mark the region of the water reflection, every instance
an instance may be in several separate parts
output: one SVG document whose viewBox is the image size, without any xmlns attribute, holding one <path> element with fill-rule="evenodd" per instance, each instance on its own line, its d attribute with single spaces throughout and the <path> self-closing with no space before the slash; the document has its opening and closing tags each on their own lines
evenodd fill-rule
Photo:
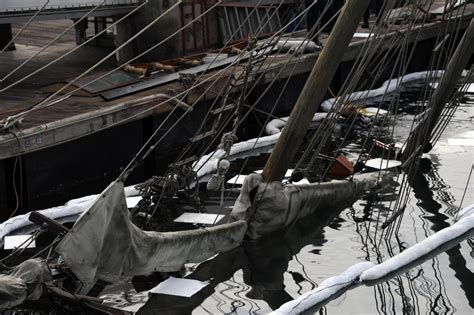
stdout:
<svg viewBox="0 0 474 315">
<path fill-rule="evenodd" d="M 285 289 L 285 279 L 284 275 L 288 269 L 289 263 L 302 248 L 316 240 L 324 239 L 323 227 L 327 225 L 332 218 L 338 215 L 343 208 L 330 210 L 331 215 L 316 214 L 302 219 L 292 227 L 257 240 L 245 241 L 242 246 L 199 265 L 187 278 L 204 281 L 209 281 L 209 285 L 190 298 L 181 297 L 158 294 L 152 295 L 146 304 L 139 310 L 138 314 L 154 314 L 158 313 L 175 314 L 189 314 L 201 305 L 200 311 L 205 312 L 206 306 L 201 304 L 208 298 L 215 298 L 215 308 L 222 312 L 238 312 L 240 308 L 245 308 L 246 313 L 259 312 L 261 306 L 273 309 L 294 298 Z M 316 283 L 307 276 L 302 265 L 303 273 L 293 271 L 289 273 L 301 294 L 303 282 L 308 284 L 310 289 L 316 288 Z M 237 271 L 241 271 L 243 283 L 232 283 L 234 275 Z M 219 284 L 219 296 L 227 296 L 227 300 L 220 300 L 214 293 Z M 156 285 L 155 281 L 150 281 L 150 287 L 141 287 L 142 291 Z M 319 241 L 314 244 L 318 246 L 323 242 Z"/>
<path fill-rule="evenodd" d="M 404 314 L 417 314 L 426 312 L 437 314 L 451 314 L 456 312 L 456 308 L 451 301 L 441 268 L 442 264 L 439 256 L 430 261 L 408 272 L 385 283 L 377 285 L 374 289 L 377 312 L 381 314 L 392 314 L 400 312 Z M 413 231 L 420 228 L 423 232 L 422 239 L 450 225 L 447 221 L 453 218 L 457 209 L 454 205 L 455 199 L 448 189 L 450 188 L 442 179 L 437 169 L 438 165 L 427 159 L 422 159 L 415 174 L 408 179 L 421 214 L 415 211 L 413 205 L 409 207 L 413 211 L 406 211 L 413 224 Z M 390 211 L 385 202 L 376 196 L 364 203 L 361 217 L 356 216 L 353 210 L 354 220 L 357 224 L 357 230 L 363 245 L 361 249 L 366 253 L 366 259 L 370 259 L 375 254 L 377 262 L 383 261 L 403 250 L 408 246 L 403 240 L 403 236 L 398 226 L 394 234 L 384 236 L 382 242 L 382 235 L 377 236 L 377 225 L 372 222 L 379 221 Z M 474 275 L 469 269 L 458 245 L 447 251 L 449 266 L 458 280 L 470 306 L 473 307 L 474 289 Z M 445 213 L 441 213 L 441 209 L 446 209 Z"/>
<path fill-rule="evenodd" d="M 433 199 L 433 191 L 438 195 L 437 199 L 447 205 L 446 213 L 453 217 L 456 215 L 458 208 L 453 206 L 455 200 L 453 196 L 447 189 L 449 187 L 443 180 L 439 174 L 437 165 L 433 163 L 428 159 L 422 159 L 422 163 L 424 167 L 419 169 L 419 174 L 417 174 L 416 179 L 412 184 L 415 195 L 420 202 L 418 204 L 424 211 L 431 214 L 424 217 L 432 223 L 430 229 L 436 232 L 450 225 L 446 222 L 447 216 L 439 212 L 442 207 L 438 202 Z M 474 308 L 474 273 L 467 268 L 466 261 L 460 251 L 460 244 L 446 251 L 449 259 L 449 267 L 455 272 L 455 276 L 460 282 L 460 287 L 464 292 L 470 306 Z"/>
</svg>

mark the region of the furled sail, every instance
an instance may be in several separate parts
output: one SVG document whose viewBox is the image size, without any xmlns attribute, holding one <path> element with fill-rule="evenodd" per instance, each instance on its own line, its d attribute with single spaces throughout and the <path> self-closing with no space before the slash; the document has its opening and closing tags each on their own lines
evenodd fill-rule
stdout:
<svg viewBox="0 0 474 315">
<path fill-rule="evenodd" d="M 341 209 L 345 206 L 349 206 L 367 192 L 374 191 L 390 179 L 389 172 L 385 175 L 374 172 L 354 176 L 352 180 L 334 180 L 329 182 L 298 185 L 285 185 L 276 181 L 269 183 L 264 182 L 261 174 L 251 174 L 246 178 L 239 196 L 231 213 L 231 218 L 237 222 L 241 220 L 248 220 L 247 236 L 253 239 L 288 226 L 298 219 L 314 213 L 319 213 L 323 216 L 330 214 L 336 216 L 330 209 Z"/>
</svg>

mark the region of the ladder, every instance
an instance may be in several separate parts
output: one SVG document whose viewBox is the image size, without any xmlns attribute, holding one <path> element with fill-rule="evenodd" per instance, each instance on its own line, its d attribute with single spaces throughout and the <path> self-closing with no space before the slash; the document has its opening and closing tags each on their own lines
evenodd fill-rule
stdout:
<svg viewBox="0 0 474 315">
<path fill-rule="evenodd" d="M 186 148 L 182 151 L 188 153 L 192 147 L 198 147 L 196 146 L 206 147 L 205 151 L 209 150 L 216 137 L 223 131 L 228 122 L 229 116 L 232 112 L 236 114 L 246 102 L 246 96 L 248 88 L 256 79 L 264 62 L 274 47 L 274 43 L 266 44 L 258 45 L 249 52 L 249 56 L 245 66 L 244 71 L 239 71 L 237 74 L 236 67 L 233 74 L 229 76 L 222 92 L 217 97 L 221 99 L 215 103 L 217 105 L 209 111 L 202 123 L 197 133 L 190 138 Z M 186 158 L 182 157 L 172 165 L 179 166 L 191 163 L 197 160 L 200 157 L 193 155 Z M 238 92 L 238 98 L 233 98 L 229 96 Z M 238 120 L 238 117 L 233 118 Z"/>
</svg>

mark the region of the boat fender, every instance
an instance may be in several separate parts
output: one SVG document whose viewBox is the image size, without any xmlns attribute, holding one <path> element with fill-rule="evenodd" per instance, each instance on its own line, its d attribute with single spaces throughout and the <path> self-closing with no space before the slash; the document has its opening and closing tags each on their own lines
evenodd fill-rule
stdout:
<svg viewBox="0 0 474 315">
<path fill-rule="evenodd" d="M 218 191 L 223 185 L 225 177 L 226 174 L 230 167 L 230 163 L 227 159 L 223 158 L 218 161 L 218 166 L 217 173 L 212 175 L 206 186 L 208 190 Z"/>
</svg>

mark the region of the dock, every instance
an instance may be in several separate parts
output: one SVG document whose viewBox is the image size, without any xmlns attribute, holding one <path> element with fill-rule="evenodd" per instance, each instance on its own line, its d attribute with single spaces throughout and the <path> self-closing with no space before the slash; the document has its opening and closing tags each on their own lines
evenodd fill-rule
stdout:
<svg viewBox="0 0 474 315">
<path fill-rule="evenodd" d="M 22 209 L 50 206 L 50 199 L 66 200 L 73 196 L 92 193 L 118 175 L 123 167 L 143 144 L 162 121 L 165 114 L 181 104 L 168 99 L 181 98 L 189 86 L 178 78 L 161 81 L 155 78 L 142 78 L 138 75 L 119 70 L 114 72 L 114 78 L 79 90 L 67 99 L 25 115 L 19 124 L 8 133 L 0 134 L 0 207 L 15 208 L 16 201 L 6 197 L 14 195 L 11 183 L 22 181 Z M 0 121 L 39 103 L 110 52 L 113 48 L 89 46 L 79 50 L 31 78 L 1 93 Z M 183 121 L 179 134 L 170 135 L 151 160 L 132 177 L 130 181 L 138 181 L 163 170 L 173 158 L 164 156 L 159 152 L 176 153 L 196 132 L 202 119 L 209 108 L 209 104 L 223 88 L 227 78 L 233 74 L 245 71 L 246 64 L 244 60 L 234 69 L 224 68 L 228 64 L 206 71 L 201 78 L 202 84 L 200 88 L 189 91 L 181 101 L 185 104 L 193 105 L 193 113 Z M 304 54 L 294 59 L 288 54 L 270 55 L 256 74 L 259 85 L 249 97 L 255 100 L 269 83 L 278 78 L 271 90 L 261 101 L 257 108 L 263 116 L 272 109 L 275 97 L 279 92 L 279 84 L 289 76 L 293 77 L 291 92 L 287 93 L 273 114 L 277 116 L 287 115 L 298 96 L 307 75 L 318 56 L 318 52 Z M 443 31 L 453 32 L 466 28 L 474 15 L 474 4 L 470 3 L 462 9 L 455 9 L 450 19 L 442 19 L 440 15 L 433 15 L 431 20 L 412 28 L 387 30 L 379 49 L 381 54 L 391 49 L 389 40 L 398 36 L 404 38 L 408 44 L 417 43 L 416 52 L 407 72 L 421 71 L 428 67 L 429 52 L 433 50 L 436 37 Z M 0 73 L 2 78 L 22 62 L 37 52 L 52 38 L 50 34 L 58 34 L 70 21 L 37 21 L 16 42 L 16 51 L 8 51 L 0 55 Z M 73 28 L 61 40 L 0 84 L 2 89 L 72 49 L 76 45 Z M 369 29 L 359 28 L 344 56 L 343 61 L 331 85 L 332 89 L 337 92 L 365 44 L 369 39 Z M 116 66 L 116 61 L 113 57 L 77 84 L 99 77 Z M 437 0 L 432 9 L 442 7 L 444 2 Z M 19 31 L 21 24 L 13 24 L 12 31 Z M 459 23 L 452 23 L 452 19 L 462 17 Z M 324 46 L 327 35 L 319 37 Z M 389 71 L 382 76 L 383 81 L 389 78 Z M 184 109 L 178 108 L 178 115 L 184 114 Z M 163 133 L 169 128 L 170 124 L 163 127 Z M 68 187 L 68 193 L 64 194 L 64 187 Z M 153 80 L 154 84 L 142 85 Z"/>
</svg>

